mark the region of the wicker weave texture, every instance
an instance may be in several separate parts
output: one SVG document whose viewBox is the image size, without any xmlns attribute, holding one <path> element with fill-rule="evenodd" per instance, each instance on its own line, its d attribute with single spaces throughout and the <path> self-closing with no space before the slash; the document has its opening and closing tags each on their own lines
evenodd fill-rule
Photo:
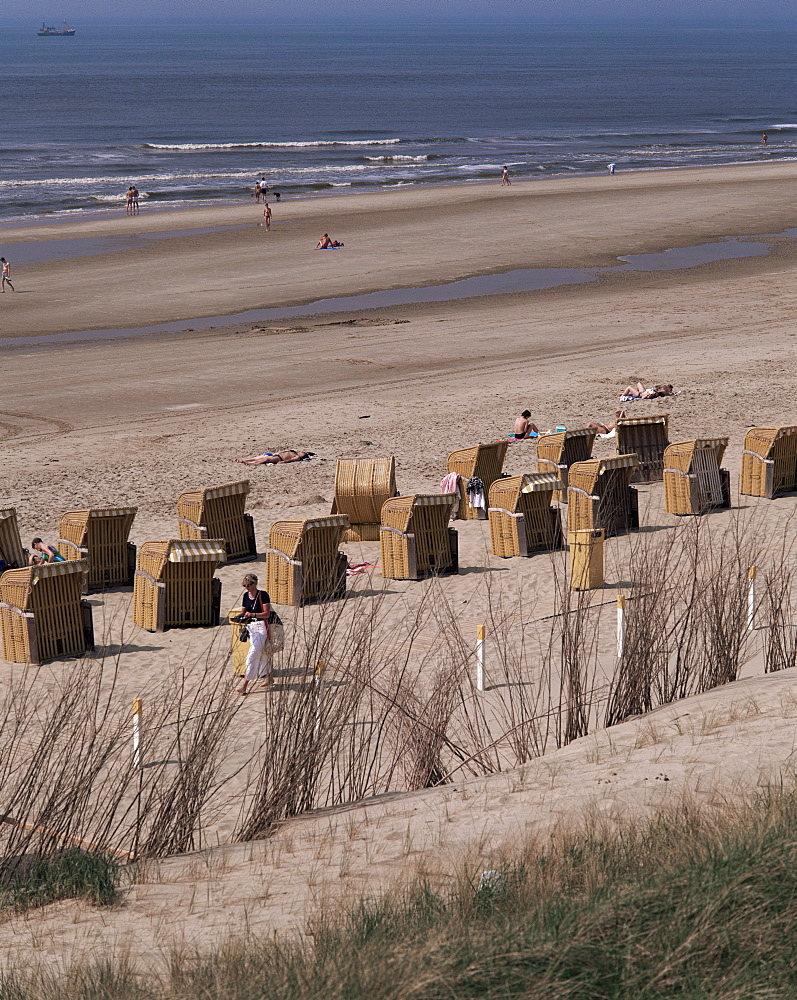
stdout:
<svg viewBox="0 0 797 1000">
<path fill-rule="evenodd" d="M 224 539 L 227 559 L 240 559 L 253 554 L 245 516 L 246 499 L 250 491 L 250 481 L 229 482 L 223 485 L 183 493 L 178 497 L 177 504 L 180 538 L 186 540 L 209 538 Z"/>
<path fill-rule="evenodd" d="M 346 570 L 346 556 L 338 550 L 349 524 L 348 517 L 342 514 L 302 520 L 274 522 L 271 526 L 266 561 L 266 587 L 273 603 L 296 606 L 310 602 L 336 599 L 345 595 Z"/>
<path fill-rule="evenodd" d="M 384 458 L 338 459 L 336 469 L 333 513 L 348 515 L 350 525 L 343 540 L 352 541 L 378 541 L 381 509 L 385 501 L 397 495 L 394 456 Z"/>
<path fill-rule="evenodd" d="M 89 567 L 88 584 L 91 589 L 127 584 L 129 576 L 129 560 L 128 539 L 137 508 L 99 508 L 65 512 L 60 521 L 57 546 L 59 553 L 68 561 L 87 557 Z"/>
<path fill-rule="evenodd" d="M 797 489 L 797 425 L 784 425 L 775 427 L 755 427 L 748 430 L 745 437 L 740 480 L 740 493 L 773 499 L 778 493 Z"/>
<path fill-rule="evenodd" d="M 489 498 L 489 521 L 493 554 L 503 558 L 529 555 L 534 551 L 555 549 L 562 546 L 562 535 L 559 511 L 551 505 L 554 493 L 562 485 L 557 476 L 549 473 L 537 473 L 506 478 L 496 481 L 490 489 Z"/>
<path fill-rule="evenodd" d="M 15 508 L 0 509 L 0 557 L 6 565 L 19 567 L 23 567 L 27 561 L 24 554 L 18 527 Z"/>
<path fill-rule="evenodd" d="M 537 440 L 536 450 L 537 456 L 537 468 L 540 473 L 556 473 L 562 482 L 562 488 L 555 493 L 555 499 L 564 501 L 566 497 L 565 492 L 568 481 L 569 468 L 575 463 L 588 460 L 591 456 L 596 433 L 596 429 L 584 428 L 563 431 L 542 435 Z"/>
<path fill-rule="evenodd" d="M 606 537 L 639 527 L 637 492 L 629 485 L 639 463 L 635 453 L 612 458 L 596 459 L 572 465 L 570 469 L 568 491 L 568 533 L 592 529 L 603 529 Z"/>
<path fill-rule="evenodd" d="M 481 508 L 473 508 L 469 506 L 466 488 L 468 479 L 479 477 L 484 485 L 485 498 L 489 495 L 490 486 L 501 477 L 507 449 L 507 441 L 502 441 L 489 444 L 481 444 L 452 452 L 447 459 L 447 473 L 456 473 L 461 477 L 459 485 L 460 494 L 457 515 L 458 519 L 479 519 Z"/>
<path fill-rule="evenodd" d="M 68 563 L 55 563 L 10 570 L 0 575 L 0 627 L 3 639 L 3 657 L 11 662 L 28 663 L 84 653 L 86 647 L 81 606 L 81 595 L 88 566 L 84 559 Z"/>
<path fill-rule="evenodd" d="M 449 522 L 452 509 L 457 502 L 457 494 L 417 494 L 390 499 L 382 507 L 380 538 L 383 577 L 394 579 L 418 579 L 431 574 L 447 573 L 456 570 L 456 561 Z"/>
<path fill-rule="evenodd" d="M 664 452 L 669 443 L 668 432 L 669 413 L 642 417 L 622 418 L 617 421 L 616 440 L 618 454 L 636 453 L 639 461 L 639 465 L 634 475 L 633 482 L 653 482 L 662 480 L 664 465 Z"/>
<path fill-rule="evenodd" d="M 728 443 L 728 438 L 715 439 L 697 439 L 668 445 L 664 455 L 664 469 L 665 503 L 667 512 L 676 515 L 696 515 L 713 508 L 729 506 L 729 474 L 719 467 Z"/>
<path fill-rule="evenodd" d="M 602 588 L 604 581 L 604 532 L 600 529 L 582 529 L 567 533 L 570 553 L 570 589 L 579 590 Z"/>
<path fill-rule="evenodd" d="M 189 557 L 183 561 L 181 548 L 191 541 L 183 540 L 149 541 L 140 546 L 138 554 L 138 566 L 134 583 L 133 606 L 133 619 L 136 624 L 149 631 L 159 631 L 173 627 L 196 626 L 211 626 L 214 622 L 213 579 L 224 550 L 224 542 L 220 539 L 207 541 L 207 554 L 198 553 L 195 558 Z"/>
</svg>

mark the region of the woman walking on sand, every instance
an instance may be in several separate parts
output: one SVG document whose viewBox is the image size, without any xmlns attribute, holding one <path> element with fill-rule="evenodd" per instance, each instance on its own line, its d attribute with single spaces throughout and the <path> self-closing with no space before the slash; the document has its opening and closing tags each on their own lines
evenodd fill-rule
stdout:
<svg viewBox="0 0 797 1000">
<path fill-rule="evenodd" d="M 261 688 L 265 689 L 271 685 L 273 679 L 272 674 L 273 667 L 267 645 L 270 636 L 268 622 L 271 611 L 269 592 L 258 590 L 258 577 L 254 574 L 248 574 L 243 578 L 244 594 L 242 600 L 243 616 L 249 635 L 250 648 L 246 660 L 244 680 L 237 689 L 238 694 L 246 695 L 248 684 L 259 679 Z"/>
<path fill-rule="evenodd" d="M 268 202 L 265 202 L 264 210 L 263 215 L 266 231 L 270 231 L 271 220 L 272 214 L 270 206 Z"/>
</svg>

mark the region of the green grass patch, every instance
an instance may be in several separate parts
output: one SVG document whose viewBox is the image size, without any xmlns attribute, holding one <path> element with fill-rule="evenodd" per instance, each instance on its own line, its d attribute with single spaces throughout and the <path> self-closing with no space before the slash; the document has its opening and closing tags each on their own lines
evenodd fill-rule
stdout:
<svg viewBox="0 0 797 1000">
<path fill-rule="evenodd" d="M 107 854 L 69 849 L 52 855 L 24 857 L 7 867 L 0 880 L 0 909 L 23 911 L 63 899 L 73 898 L 85 900 L 96 905 L 108 905 L 115 900 L 119 877 L 119 864 Z"/>
<path fill-rule="evenodd" d="M 618 830 L 587 829 L 547 841 L 544 850 L 532 847 L 494 866 L 499 872 L 480 882 L 479 873 L 455 875 L 445 893 L 424 882 L 348 909 L 328 912 L 310 924 L 303 939 L 235 937 L 206 954 L 175 952 L 168 970 L 159 974 L 142 962 L 137 973 L 122 963 L 83 967 L 58 981 L 7 976 L 0 981 L 0 1000 L 210 1000 L 543 1000 L 793 1000 L 797 995 L 797 803 L 793 794 L 775 790 L 760 794 L 755 802 L 711 811 L 685 807 Z"/>
</svg>

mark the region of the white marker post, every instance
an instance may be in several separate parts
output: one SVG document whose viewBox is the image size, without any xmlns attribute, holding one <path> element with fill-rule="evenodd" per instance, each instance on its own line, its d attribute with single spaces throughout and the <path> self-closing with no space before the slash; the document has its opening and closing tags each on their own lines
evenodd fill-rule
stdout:
<svg viewBox="0 0 797 1000">
<path fill-rule="evenodd" d="M 323 686 L 323 676 L 325 668 L 325 662 L 318 658 L 315 665 L 314 675 L 315 699 L 316 705 L 314 735 L 317 735 L 320 729 L 321 719 L 321 702 Z"/>
<path fill-rule="evenodd" d="M 484 692 L 484 646 L 486 634 L 486 627 L 480 624 L 477 628 L 476 655 L 476 689 L 480 692 Z"/>
<path fill-rule="evenodd" d="M 622 658 L 624 649 L 624 624 L 625 602 L 626 599 L 624 595 L 618 595 L 617 600 L 617 659 Z"/>
<path fill-rule="evenodd" d="M 756 566 L 751 566 L 748 572 L 748 610 L 747 619 L 748 631 L 753 631 L 755 627 L 755 590 Z"/>
<path fill-rule="evenodd" d="M 132 704 L 132 722 L 133 734 L 132 738 L 133 752 L 133 763 L 134 767 L 138 768 L 142 767 L 141 758 L 140 742 L 141 732 L 142 699 L 136 697 Z"/>
</svg>

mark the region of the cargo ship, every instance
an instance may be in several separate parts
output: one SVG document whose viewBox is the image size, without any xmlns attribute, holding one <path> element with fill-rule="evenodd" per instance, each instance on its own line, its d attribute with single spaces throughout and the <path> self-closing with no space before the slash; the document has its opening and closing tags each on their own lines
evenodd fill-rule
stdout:
<svg viewBox="0 0 797 1000">
<path fill-rule="evenodd" d="M 65 19 L 61 27 L 47 26 L 44 21 L 37 33 L 40 36 L 72 36 L 76 34 L 76 29 L 70 26 Z"/>
</svg>

